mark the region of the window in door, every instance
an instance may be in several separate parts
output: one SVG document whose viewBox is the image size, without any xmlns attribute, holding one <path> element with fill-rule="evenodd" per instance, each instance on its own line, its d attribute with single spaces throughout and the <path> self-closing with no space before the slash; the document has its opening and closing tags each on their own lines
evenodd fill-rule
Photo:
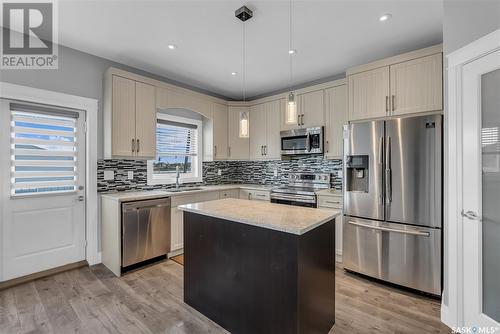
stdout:
<svg viewBox="0 0 500 334">
<path fill-rule="evenodd" d="M 76 191 L 77 173 L 76 155 L 77 151 L 77 129 L 76 125 L 77 113 L 55 114 L 48 112 L 31 112 L 29 106 L 10 102 L 11 120 L 11 196 L 72 192 Z"/>
<path fill-rule="evenodd" d="M 179 169 L 181 182 L 202 182 L 202 177 L 201 140 L 202 122 L 198 120 L 157 113 L 156 138 L 156 159 L 148 161 L 147 175 L 148 179 L 148 184 L 171 184 L 176 182 L 176 177 L 177 169 Z"/>
</svg>

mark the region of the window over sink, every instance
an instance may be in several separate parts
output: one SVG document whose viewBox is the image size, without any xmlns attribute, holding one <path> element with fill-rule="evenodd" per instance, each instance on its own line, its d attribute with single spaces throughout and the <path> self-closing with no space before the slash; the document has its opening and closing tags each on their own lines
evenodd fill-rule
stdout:
<svg viewBox="0 0 500 334">
<path fill-rule="evenodd" d="M 180 179 L 182 183 L 202 181 L 202 121 L 194 119 L 187 118 L 161 113 L 157 113 L 156 134 L 156 159 L 147 161 L 147 178 L 148 184 L 172 184 L 176 182 L 176 171 L 179 167 Z"/>
</svg>

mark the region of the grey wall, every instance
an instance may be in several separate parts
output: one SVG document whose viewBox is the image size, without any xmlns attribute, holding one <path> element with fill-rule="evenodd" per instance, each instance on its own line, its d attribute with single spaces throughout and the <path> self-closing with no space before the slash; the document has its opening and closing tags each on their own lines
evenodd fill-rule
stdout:
<svg viewBox="0 0 500 334">
<path fill-rule="evenodd" d="M 171 80 L 102 58 L 73 49 L 62 46 L 59 46 L 59 69 L 55 70 L 0 70 L 0 81 L 75 95 L 85 97 L 93 98 L 99 100 L 98 138 L 98 158 L 103 158 L 103 131 L 102 126 L 103 122 L 102 113 L 103 77 L 104 71 L 110 67 L 115 67 L 187 88 L 211 95 L 215 95 L 202 90 L 185 85 Z"/>
<path fill-rule="evenodd" d="M 500 29 L 500 0 L 445 0 L 443 4 L 443 46 L 445 55 L 458 49 L 483 36 L 495 30 Z"/>
</svg>

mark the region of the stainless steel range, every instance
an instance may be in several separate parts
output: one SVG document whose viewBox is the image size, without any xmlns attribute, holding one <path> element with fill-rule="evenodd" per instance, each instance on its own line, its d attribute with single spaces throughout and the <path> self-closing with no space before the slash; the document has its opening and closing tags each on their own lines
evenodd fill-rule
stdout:
<svg viewBox="0 0 500 334">
<path fill-rule="evenodd" d="M 270 197 L 272 203 L 286 204 L 291 205 L 309 207 L 317 207 L 316 191 L 324 189 L 330 188 L 330 182 L 331 176 L 327 173 L 312 174 L 302 173 L 290 173 L 288 176 L 288 185 L 282 186 L 272 189 Z"/>
</svg>

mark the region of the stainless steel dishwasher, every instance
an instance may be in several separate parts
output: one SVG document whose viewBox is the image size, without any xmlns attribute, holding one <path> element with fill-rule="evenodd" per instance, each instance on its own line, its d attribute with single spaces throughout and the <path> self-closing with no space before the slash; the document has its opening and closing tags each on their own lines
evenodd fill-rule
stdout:
<svg viewBox="0 0 500 334">
<path fill-rule="evenodd" d="M 157 257 L 165 255 L 170 251 L 170 218 L 171 198 L 160 198 L 162 199 L 145 200 L 123 203 L 122 206 L 122 267 L 127 267 Z"/>
</svg>

